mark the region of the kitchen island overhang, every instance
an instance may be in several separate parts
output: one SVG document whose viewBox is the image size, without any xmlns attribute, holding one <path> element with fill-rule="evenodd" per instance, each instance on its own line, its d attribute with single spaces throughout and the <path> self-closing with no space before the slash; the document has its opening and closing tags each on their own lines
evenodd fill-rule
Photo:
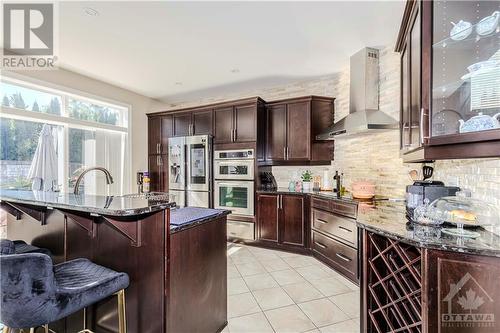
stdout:
<svg viewBox="0 0 500 333">
<path fill-rule="evenodd" d="M 23 240 L 30 244 L 50 250 L 54 263 L 80 258 L 86 258 L 111 269 L 129 274 L 131 282 L 126 294 L 128 332 L 174 332 L 188 328 L 201 329 L 193 325 L 205 325 L 215 332 L 222 329 L 227 323 L 226 230 L 226 218 L 228 211 L 218 210 L 204 211 L 205 215 L 184 223 L 182 228 L 171 224 L 171 211 L 176 205 L 172 202 L 149 201 L 136 196 L 112 197 L 10 190 L 0 190 L 1 208 L 9 214 L 6 234 L 7 238 Z M 119 332 L 115 300 L 109 299 L 92 306 L 87 313 L 87 325 L 96 332 Z M 56 332 L 74 332 L 82 329 L 83 313 L 77 313 L 50 326 Z M 203 312 L 204 322 L 182 321 L 181 311 Z M 203 290 L 212 290 L 203 297 L 187 299 L 188 295 L 195 296 Z M 199 244 L 203 244 L 203 251 L 199 251 Z M 178 267 L 175 277 L 173 267 Z M 185 276 L 178 276 L 180 270 Z M 172 320 L 176 320 L 176 325 L 172 325 Z"/>
</svg>

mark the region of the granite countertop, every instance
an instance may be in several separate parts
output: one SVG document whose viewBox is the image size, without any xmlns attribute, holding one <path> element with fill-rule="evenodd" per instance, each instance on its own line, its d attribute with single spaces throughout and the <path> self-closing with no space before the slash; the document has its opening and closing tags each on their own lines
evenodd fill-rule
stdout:
<svg viewBox="0 0 500 333">
<path fill-rule="evenodd" d="M 358 227 L 363 228 L 367 230 L 417 247 L 490 256 L 500 257 L 500 228 L 493 229 L 477 227 L 473 230 L 480 233 L 480 237 L 474 239 L 468 238 L 451 236 L 442 232 L 443 228 L 452 228 L 455 226 L 445 224 L 437 227 L 427 226 L 411 223 L 406 216 L 405 202 L 376 201 L 371 203 L 360 203 L 358 206 L 358 214 L 357 223 Z"/>
<path fill-rule="evenodd" d="M 212 219 L 221 217 L 230 214 L 230 210 L 216 209 L 205 208 L 197 207 L 183 207 L 185 208 L 172 209 L 170 212 L 170 232 L 175 233 L 212 220 Z"/>
<path fill-rule="evenodd" d="M 35 191 L 23 190 L 0 190 L 0 200 L 8 202 L 38 206 L 64 209 L 111 216 L 131 216 L 144 214 L 158 211 L 175 206 L 175 202 L 168 200 L 149 200 L 142 196 L 133 195 L 117 196 L 86 195 L 80 194 L 76 195 L 71 193 Z"/>
<path fill-rule="evenodd" d="M 331 191 L 311 191 L 301 192 L 291 191 L 287 188 L 283 187 L 284 188 L 278 188 L 274 190 L 266 189 L 259 189 L 255 191 L 258 193 L 279 194 L 302 195 L 306 195 L 310 196 L 319 197 L 335 200 L 349 202 L 356 202 L 363 201 L 350 197 L 352 196 L 343 196 L 338 199 L 337 194 Z"/>
</svg>

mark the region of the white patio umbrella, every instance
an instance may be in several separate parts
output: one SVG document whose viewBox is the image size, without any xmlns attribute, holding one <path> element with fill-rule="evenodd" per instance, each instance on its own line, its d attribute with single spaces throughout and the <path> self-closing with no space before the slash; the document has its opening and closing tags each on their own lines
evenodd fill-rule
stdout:
<svg viewBox="0 0 500 333">
<path fill-rule="evenodd" d="M 54 139 L 50 125 L 44 124 L 39 138 L 37 147 L 28 174 L 28 178 L 32 180 L 32 189 L 38 191 L 53 191 L 57 183 L 58 168 L 56 151 L 54 145 Z"/>
</svg>

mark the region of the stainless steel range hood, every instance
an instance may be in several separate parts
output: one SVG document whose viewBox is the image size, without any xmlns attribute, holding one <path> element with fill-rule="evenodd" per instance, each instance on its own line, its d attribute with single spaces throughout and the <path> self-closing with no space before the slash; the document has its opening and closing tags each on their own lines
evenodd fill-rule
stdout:
<svg viewBox="0 0 500 333">
<path fill-rule="evenodd" d="M 349 114 L 337 122 L 324 133 L 317 135 L 316 140 L 332 140 L 339 135 L 353 135 L 378 130 L 389 130 L 398 129 L 399 125 L 397 120 L 378 109 L 379 96 L 378 92 L 379 88 L 379 50 L 372 48 L 365 48 L 350 57 L 350 89 Z"/>
</svg>

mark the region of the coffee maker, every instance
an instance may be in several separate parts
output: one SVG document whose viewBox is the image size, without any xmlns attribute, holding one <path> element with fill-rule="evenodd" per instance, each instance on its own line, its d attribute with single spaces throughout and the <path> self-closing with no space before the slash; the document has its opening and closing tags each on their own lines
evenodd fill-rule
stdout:
<svg viewBox="0 0 500 333">
<path fill-rule="evenodd" d="M 406 188 L 406 212 L 408 217 L 413 219 L 413 213 L 415 208 L 424 204 L 428 200 L 429 204 L 430 203 L 439 198 L 447 196 L 455 196 L 458 191 L 460 191 L 460 188 L 455 186 L 445 186 L 443 182 L 439 181 L 431 181 L 426 180 L 422 181 L 415 181 L 413 185 L 408 185 Z"/>
</svg>

